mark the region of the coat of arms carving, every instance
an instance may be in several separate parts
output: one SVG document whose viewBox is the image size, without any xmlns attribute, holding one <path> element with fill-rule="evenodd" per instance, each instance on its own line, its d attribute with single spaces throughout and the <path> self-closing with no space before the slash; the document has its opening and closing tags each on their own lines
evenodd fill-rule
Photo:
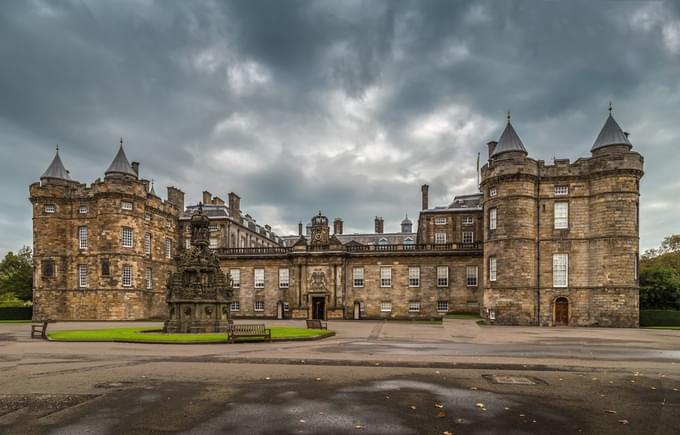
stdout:
<svg viewBox="0 0 680 435">
<path fill-rule="evenodd" d="M 327 281 L 325 273 L 322 271 L 314 271 L 311 275 L 310 290 L 320 290 L 327 291 Z"/>
</svg>

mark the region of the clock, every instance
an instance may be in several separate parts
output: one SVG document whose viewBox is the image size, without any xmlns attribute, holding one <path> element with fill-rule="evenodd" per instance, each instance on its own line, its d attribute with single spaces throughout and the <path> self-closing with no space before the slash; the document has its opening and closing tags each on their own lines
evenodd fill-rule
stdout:
<svg viewBox="0 0 680 435">
<path fill-rule="evenodd" d="M 321 239 L 321 233 L 319 233 L 317 232 L 314 237 L 315 241 L 319 242 Z"/>
</svg>

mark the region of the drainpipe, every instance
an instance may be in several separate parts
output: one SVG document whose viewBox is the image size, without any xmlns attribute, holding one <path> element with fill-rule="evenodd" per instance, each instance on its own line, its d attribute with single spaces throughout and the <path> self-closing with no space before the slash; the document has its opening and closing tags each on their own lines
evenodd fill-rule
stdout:
<svg viewBox="0 0 680 435">
<path fill-rule="evenodd" d="M 537 325 L 541 326 L 540 320 L 541 308 L 540 279 L 541 274 L 540 273 L 541 258 L 540 249 L 540 217 L 541 209 L 540 194 L 541 176 L 539 167 L 537 182 L 537 210 L 536 217 L 537 215 L 536 229 L 537 233 L 536 248 L 536 257 L 537 261 L 536 270 L 536 277 L 537 281 L 536 286 L 536 298 L 537 302 L 536 306 L 536 310 Z"/>
</svg>

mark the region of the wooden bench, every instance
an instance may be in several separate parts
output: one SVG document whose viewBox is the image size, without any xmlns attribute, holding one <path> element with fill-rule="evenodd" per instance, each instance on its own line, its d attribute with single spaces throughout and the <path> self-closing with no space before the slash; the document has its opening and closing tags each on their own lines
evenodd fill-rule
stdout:
<svg viewBox="0 0 680 435">
<path fill-rule="evenodd" d="M 234 343 L 237 337 L 261 337 L 270 342 L 271 342 L 271 329 L 265 328 L 265 324 L 233 324 L 228 326 L 227 331 L 228 337 L 230 343 Z"/>
<path fill-rule="evenodd" d="M 307 328 L 310 329 L 327 329 L 327 322 L 323 322 L 319 319 L 308 319 L 307 321 L 306 319 Z"/>
<path fill-rule="evenodd" d="M 40 322 L 33 322 L 31 326 L 31 338 L 38 338 L 47 339 L 47 329 L 48 323 L 53 323 L 52 319 Z"/>
</svg>

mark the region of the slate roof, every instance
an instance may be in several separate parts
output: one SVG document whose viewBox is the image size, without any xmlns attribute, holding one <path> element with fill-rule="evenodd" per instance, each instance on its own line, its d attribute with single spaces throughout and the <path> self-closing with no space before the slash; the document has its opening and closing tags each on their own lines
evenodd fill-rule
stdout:
<svg viewBox="0 0 680 435">
<path fill-rule="evenodd" d="M 256 223 L 250 215 L 246 214 L 241 216 L 240 224 L 265 237 L 278 243 L 282 243 L 281 237 L 272 231 L 267 229 Z M 230 210 L 226 204 L 214 205 L 216 204 L 202 204 L 203 213 L 207 215 L 209 219 L 224 219 L 229 218 L 235 220 L 229 216 L 231 216 Z M 179 220 L 189 220 L 194 213 L 198 210 L 198 205 L 190 205 L 179 215 Z"/>
<path fill-rule="evenodd" d="M 521 140 L 512 125 L 509 118 L 507 124 L 491 156 L 492 158 L 504 153 L 518 151 L 528 154 Z"/>
<path fill-rule="evenodd" d="M 595 141 L 591 149 L 591 152 L 604 147 L 612 145 L 624 145 L 632 147 L 632 145 L 621 128 L 613 117 L 611 111 L 605 123 Z"/>
<path fill-rule="evenodd" d="M 68 171 L 65 168 L 60 158 L 59 151 L 57 147 L 56 153 L 51 163 L 45 171 L 41 176 L 40 179 L 48 178 L 59 179 L 69 181 L 73 181 L 70 176 Z"/>
<path fill-rule="evenodd" d="M 117 153 L 108 169 L 106 170 L 105 175 L 114 174 L 124 174 L 131 175 L 137 177 L 137 175 L 132 167 L 129 162 L 124 152 L 122 142 Z"/>
<path fill-rule="evenodd" d="M 476 194 L 460 195 L 454 197 L 452 202 L 447 206 L 439 206 L 421 211 L 425 213 L 434 212 L 445 212 L 456 211 L 463 212 L 472 210 L 477 211 L 482 209 L 481 202 L 482 196 L 481 192 Z"/>
<path fill-rule="evenodd" d="M 383 238 L 382 244 L 404 244 L 405 239 L 410 238 L 410 243 L 415 243 L 416 239 L 416 233 L 400 233 L 389 233 L 349 234 L 337 234 L 333 235 L 338 241 L 344 245 L 350 244 L 371 245 L 379 245 Z M 293 246 L 301 239 L 306 239 L 305 236 L 295 235 L 297 236 L 288 236 L 282 237 L 283 245 L 289 247 Z"/>
</svg>

